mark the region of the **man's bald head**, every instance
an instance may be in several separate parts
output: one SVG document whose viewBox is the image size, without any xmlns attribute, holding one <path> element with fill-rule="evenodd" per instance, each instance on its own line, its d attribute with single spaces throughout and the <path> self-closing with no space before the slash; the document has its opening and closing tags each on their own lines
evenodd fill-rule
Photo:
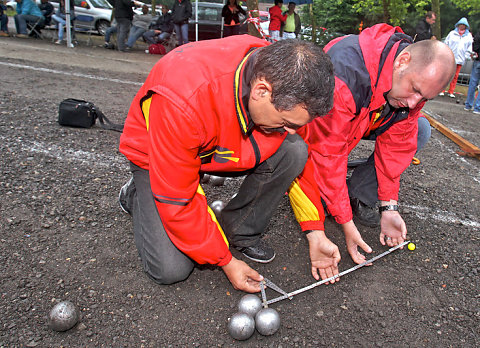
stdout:
<svg viewBox="0 0 480 348">
<path fill-rule="evenodd" d="M 411 56 L 410 60 L 409 69 L 420 74 L 433 66 L 437 73 L 438 81 L 441 85 L 441 89 L 448 84 L 455 74 L 456 66 L 454 55 L 450 48 L 445 44 L 437 40 L 422 40 L 406 47 L 404 52 L 409 52 Z"/>
<path fill-rule="evenodd" d="M 436 40 L 425 40 L 408 46 L 397 55 L 393 64 L 392 87 L 387 96 L 389 103 L 396 108 L 400 108 L 405 107 L 411 109 L 415 108 L 418 104 L 435 97 L 449 82 L 452 78 L 456 70 L 456 66 L 453 54 L 448 46 Z"/>
</svg>

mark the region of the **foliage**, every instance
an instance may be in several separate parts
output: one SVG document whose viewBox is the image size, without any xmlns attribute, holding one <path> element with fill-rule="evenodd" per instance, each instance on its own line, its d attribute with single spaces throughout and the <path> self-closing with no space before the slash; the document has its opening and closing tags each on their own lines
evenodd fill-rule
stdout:
<svg viewBox="0 0 480 348">
<path fill-rule="evenodd" d="M 452 2 L 455 6 L 461 10 L 468 11 L 468 15 L 471 16 L 480 14 L 480 0 L 452 0 Z"/>
</svg>

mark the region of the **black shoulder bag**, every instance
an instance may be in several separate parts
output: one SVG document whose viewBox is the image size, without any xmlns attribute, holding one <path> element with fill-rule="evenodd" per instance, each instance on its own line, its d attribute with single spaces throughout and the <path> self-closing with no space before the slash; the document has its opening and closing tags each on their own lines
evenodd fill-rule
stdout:
<svg viewBox="0 0 480 348">
<path fill-rule="evenodd" d="M 58 123 L 63 126 L 77 127 L 84 128 L 89 128 L 93 126 L 98 118 L 101 127 L 105 129 L 121 132 L 123 131 L 123 125 L 113 123 L 92 103 L 87 101 L 69 98 L 62 101 L 59 105 L 59 110 Z"/>
</svg>

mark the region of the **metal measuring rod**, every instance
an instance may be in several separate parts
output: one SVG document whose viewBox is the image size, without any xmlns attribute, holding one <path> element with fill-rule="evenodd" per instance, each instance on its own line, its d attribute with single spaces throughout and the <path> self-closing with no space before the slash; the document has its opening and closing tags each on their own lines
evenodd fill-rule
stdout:
<svg viewBox="0 0 480 348">
<path fill-rule="evenodd" d="M 267 301 L 266 304 L 267 305 L 283 300 L 287 298 L 291 299 L 293 296 L 301 293 L 328 282 L 342 276 L 354 271 L 381 258 L 390 253 L 404 246 L 411 241 L 406 241 L 364 262 L 342 272 L 334 276 L 312 284 L 308 286 L 301 288 L 297 290 L 272 299 Z"/>
</svg>

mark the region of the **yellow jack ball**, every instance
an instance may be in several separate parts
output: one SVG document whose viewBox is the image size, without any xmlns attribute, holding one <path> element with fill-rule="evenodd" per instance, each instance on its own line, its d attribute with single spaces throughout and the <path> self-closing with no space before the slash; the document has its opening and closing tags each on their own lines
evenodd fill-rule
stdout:
<svg viewBox="0 0 480 348">
<path fill-rule="evenodd" d="M 411 251 L 415 250 L 416 249 L 416 245 L 414 243 L 410 242 L 407 246 L 407 248 Z"/>
</svg>

